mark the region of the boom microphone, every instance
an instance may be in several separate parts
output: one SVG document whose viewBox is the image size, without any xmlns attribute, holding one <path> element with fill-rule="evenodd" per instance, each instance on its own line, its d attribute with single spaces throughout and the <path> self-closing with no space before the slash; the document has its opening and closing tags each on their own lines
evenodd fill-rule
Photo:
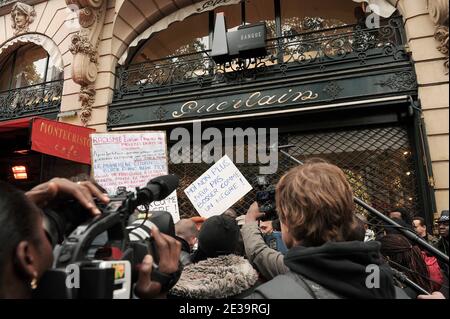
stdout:
<svg viewBox="0 0 450 319">
<path fill-rule="evenodd" d="M 171 174 L 173 175 L 167 175 L 161 176 L 154 178 L 148 182 L 146 186 L 138 189 L 136 193 L 135 205 L 138 206 L 150 203 L 154 201 L 159 201 L 164 199 L 174 191 L 179 185 L 179 180 L 178 176 Z"/>
</svg>

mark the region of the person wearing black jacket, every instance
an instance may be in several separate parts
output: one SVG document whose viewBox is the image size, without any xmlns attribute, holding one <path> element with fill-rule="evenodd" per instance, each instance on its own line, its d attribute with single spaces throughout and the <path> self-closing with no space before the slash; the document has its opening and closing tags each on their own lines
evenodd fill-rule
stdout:
<svg viewBox="0 0 450 319">
<path fill-rule="evenodd" d="M 441 215 L 438 221 L 440 238 L 436 244 L 436 248 L 447 255 L 449 254 L 449 245 L 448 241 L 449 225 L 449 210 L 445 210 L 441 212 Z"/>
<path fill-rule="evenodd" d="M 324 163 L 309 163 L 292 169 L 281 178 L 276 187 L 276 205 L 281 224 L 283 239 L 289 249 L 284 259 L 284 263 L 290 270 L 287 274 L 281 275 L 258 287 L 249 298 L 268 298 L 272 299 L 285 298 L 325 299 L 338 298 L 363 298 L 367 299 L 396 298 L 396 290 L 391 270 L 384 262 L 380 253 L 380 243 L 374 241 L 370 242 L 352 241 L 354 224 L 354 207 L 352 190 L 342 170 L 332 164 Z M 257 205 L 253 204 L 248 213 L 256 214 Z"/>
</svg>

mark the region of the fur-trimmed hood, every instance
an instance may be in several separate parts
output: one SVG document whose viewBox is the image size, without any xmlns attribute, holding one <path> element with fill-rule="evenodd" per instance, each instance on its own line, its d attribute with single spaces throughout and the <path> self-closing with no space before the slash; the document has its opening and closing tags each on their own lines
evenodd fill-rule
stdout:
<svg viewBox="0 0 450 319">
<path fill-rule="evenodd" d="M 181 298 L 200 299 L 215 299 L 232 297 L 241 293 L 253 287 L 258 280 L 258 276 L 256 271 L 247 260 L 240 256 L 232 255 L 226 255 L 213 258 L 209 258 L 200 262 L 186 266 L 183 270 L 180 278 L 177 284 L 171 289 L 170 294 L 175 297 Z"/>
</svg>

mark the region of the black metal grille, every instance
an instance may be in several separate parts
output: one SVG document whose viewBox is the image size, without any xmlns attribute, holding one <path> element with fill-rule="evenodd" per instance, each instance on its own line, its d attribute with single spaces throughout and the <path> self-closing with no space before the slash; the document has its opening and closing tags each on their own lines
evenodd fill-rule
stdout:
<svg viewBox="0 0 450 319">
<path fill-rule="evenodd" d="M 290 133 L 279 136 L 279 144 L 291 144 L 295 145 L 288 151 L 291 155 L 302 161 L 314 157 L 320 157 L 338 166 L 344 170 L 354 190 L 354 194 L 378 210 L 385 212 L 398 207 L 404 207 L 414 214 L 420 213 L 422 206 L 418 189 L 417 176 L 414 163 L 414 152 L 405 127 L 395 126 L 387 127 L 337 130 L 302 133 Z M 180 189 L 183 190 L 198 177 L 206 171 L 211 165 L 206 163 L 188 164 L 176 164 L 170 163 L 169 171 L 180 176 L 181 182 Z M 249 206 L 254 201 L 257 187 L 255 178 L 259 173 L 259 164 L 235 164 L 252 185 L 255 188 L 234 206 L 239 214 L 244 214 Z M 283 154 L 279 154 L 278 170 L 276 174 L 270 176 L 269 181 L 274 184 L 288 170 L 297 164 Z M 180 214 L 185 217 L 196 215 L 195 209 L 182 191 L 178 191 Z M 196 160 L 201 159 L 198 151 L 193 154 Z M 361 208 L 357 207 L 357 211 L 366 214 Z"/>
<path fill-rule="evenodd" d="M 0 92 L 0 120 L 12 119 L 25 116 L 43 114 L 58 111 L 60 107 L 63 84 L 63 80 L 58 80 L 56 81 L 46 82 L 39 84 Z"/>
</svg>

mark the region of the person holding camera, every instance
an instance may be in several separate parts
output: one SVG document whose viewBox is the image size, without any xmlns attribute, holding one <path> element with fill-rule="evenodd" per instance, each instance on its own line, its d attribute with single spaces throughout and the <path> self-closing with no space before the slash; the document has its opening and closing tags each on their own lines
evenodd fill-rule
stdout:
<svg viewBox="0 0 450 319">
<path fill-rule="evenodd" d="M 289 249 L 284 258 L 284 264 L 289 270 L 286 274 L 278 276 L 257 288 L 250 298 L 266 298 L 271 299 L 286 298 L 309 299 L 358 298 L 396 298 L 396 292 L 392 273 L 381 257 L 380 250 L 380 243 L 373 241 L 365 243 L 354 239 L 354 207 L 352 190 L 342 170 L 336 166 L 328 163 L 308 163 L 290 170 L 279 181 L 276 188 L 276 207 L 280 220 L 283 240 Z M 253 204 L 248 214 L 258 216 L 258 206 Z"/>
<path fill-rule="evenodd" d="M 264 239 L 264 229 L 260 226 L 258 220 L 265 215 L 259 211 L 258 203 L 254 202 L 245 216 L 245 222 L 241 229 L 241 234 L 244 242 L 245 252 L 247 257 L 251 264 L 253 264 L 264 278 L 264 279 L 269 280 L 281 274 L 284 274 L 290 270 L 287 267 L 284 263 L 284 257 L 282 253 L 274 249 L 269 247 Z"/>
<path fill-rule="evenodd" d="M 65 201 L 72 198 L 77 200 L 81 206 L 95 216 L 101 214 L 94 201 L 94 197 L 106 204 L 109 200 L 107 196 L 101 193 L 95 185 L 89 181 L 75 183 L 63 178 L 55 178 L 47 182 L 39 185 L 25 193 L 4 182 L 0 182 L 0 240 L 2 244 L 0 250 L 0 298 L 31 298 L 33 291 L 37 288 L 44 273 L 51 268 L 53 262 L 52 247 L 44 225 L 44 215 L 42 209 L 56 202 Z M 176 240 L 159 232 L 155 227 L 152 233 L 160 253 L 159 271 L 163 273 L 172 273 L 177 272 L 180 247 Z M 161 295 L 161 284 L 150 279 L 153 265 L 152 256 L 146 255 L 139 269 L 139 277 L 135 287 L 135 295 L 141 298 L 152 298 Z"/>
</svg>

